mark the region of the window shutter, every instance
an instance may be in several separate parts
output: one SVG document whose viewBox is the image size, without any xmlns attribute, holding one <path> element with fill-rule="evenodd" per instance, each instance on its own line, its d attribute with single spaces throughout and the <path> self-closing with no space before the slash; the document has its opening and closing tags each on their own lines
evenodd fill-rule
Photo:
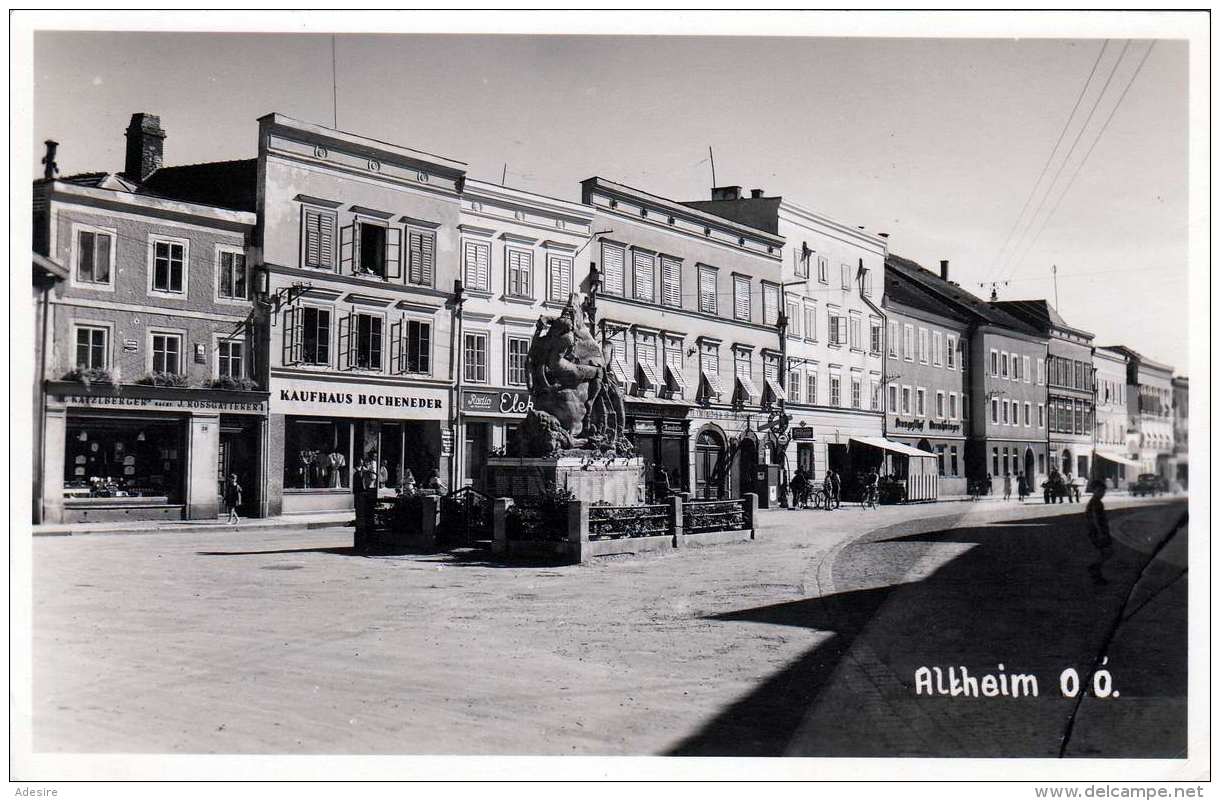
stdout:
<svg viewBox="0 0 1220 801">
<path fill-rule="evenodd" d="M 778 288 L 772 285 L 764 285 L 764 325 L 776 325 L 778 322 Z"/>
<path fill-rule="evenodd" d="M 734 276 L 734 314 L 735 318 L 745 321 L 749 321 L 751 317 L 750 302 L 750 291 L 748 279 Z"/>
<path fill-rule="evenodd" d="M 356 261 L 355 225 L 351 224 L 340 228 L 340 272 L 344 274 L 354 274 Z"/>
<path fill-rule="evenodd" d="M 390 279 L 401 279 L 401 229 L 393 226 L 386 228 L 385 251 L 385 278 Z"/>
<path fill-rule="evenodd" d="M 282 343 L 282 364 L 287 365 L 293 365 L 298 363 L 296 356 L 297 352 L 296 342 L 298 334 L 298 318 L 301 310 L 296 307 L 288 307 L 283 314 Z"/>
<path fill-rule="evenodd" d="M 680 263 L 676 260 L 662 257 L 661 262 L 662 303 L 668 306 L 681 307 L 680 284 Z"/>
<path fill-rule="evenodd" d="M 486 291 L 490 288 L 488 283 L 489 273 L 489 247 L 482 243 L 468 241 L 465 245 L 465 262 L 464 279 L 467 287 Z"/>
<path fill-rule="evenodd" d="M 700 310 L 707 313 L 715 314 L 717 310 L 716 301 L 716 286 L 715 273 L 710 270 L 704 269 L 699 272 L 699 284 Z"/>
<path fill-rule="evenodd" d="M 635 250 L 633 254 L 633 292 L 636 299 L 652 302 L 655 295 L 655 260 L 653 254 Z"/>
<path fill-rule="evenodd" d="M 552 257 L 550 261 L 551 270 L 550 283 L 552 300 L 563 302 L 571 295 L 572 260 L 566 257 Z"/>
<path fill-rule="evenodd" d="M 389 366 L 391 374 L 399 374 L 405 372 L 405 343 L 403 339 L 403 321 L 401 317 L 398 321 L 391 323 L 390 330 L 390 359 Z"/>
<path fill-rule="evenodd" d="M 603 243 L 602 256 L 602 289 L 607 294 L 622 295 L 624 286 L 624 252 L 622 248 L 617 246 Z"/>
<path fill-rule="evenodd" d="M 338 344 L 341 362 L 341 369 L 353 369 L 357 363 L 356 355 L 357 337 L 353 335 L 353 314 L 349 313 L 340 318 L 339 327 Z"/>
<path fill-rule="evenodd" d="M 408 246 L 409 254 L 408 277 L 407 279 L 409 283 L 418 285 L 422 283 L 422 257 L 421 253 L 422 249 L 422 234 L 415 231 L 408 231 Z"/>
<path fill-rule="evenodd" d="M 839 341 L 841 345 L 847 340 L 847 317 L 840 316 L 838 319 L 839 325 Z"/>
<path fill-rule="evenodd" d="M 434 282 L 435 262 L 435 233 L 431 232 L 423 235 L 422 240 L 423 282 L 425 286 L 433 286 Z"/>
<path fill-rule="evenodd" d="M 305 267 L 317 267 L 322 263 L 321 254 L 321 238 L 320 234 L 321 222 L 321 214 L 316 210 L 306 208 L 302 210 L 303 216 L 303 228 Z"/>
</svg>

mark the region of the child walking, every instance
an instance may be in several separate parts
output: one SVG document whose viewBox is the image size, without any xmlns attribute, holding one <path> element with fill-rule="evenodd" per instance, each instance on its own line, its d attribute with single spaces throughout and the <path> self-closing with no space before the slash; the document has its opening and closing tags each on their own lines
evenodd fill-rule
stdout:
<svg viewBox="0 0 1220 801">
<path fill-rule="evenodd" d="M 240 519 L 238 515 L 237 510 L 242 501 L 242 488 L 238 482 L 238 478 L 236 474 L 230 474 L 229 479 L 225 486 L 224 497 L 224 502 L 228 509 L 229 514 L 227 523 L 236 524 Z"/>
</svg>

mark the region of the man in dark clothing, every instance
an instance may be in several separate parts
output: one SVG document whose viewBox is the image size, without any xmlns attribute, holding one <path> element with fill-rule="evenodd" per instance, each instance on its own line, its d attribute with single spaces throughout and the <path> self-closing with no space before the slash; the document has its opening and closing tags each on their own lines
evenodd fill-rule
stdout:
<svg viewBox="0 0 1220 801">
<path fill-rule="evenodd" d="M 1098 552 L 1098 559 L 1089 566 L 1089 573 L 1095 585 L 1104 585 L 1108 583 L 1104 577 L 1102 569 L 1104 564 L 1113 554 L 1113 545 L 1106 514 L 1102 500 L 1106 492 L 1105 481 L 1095 480 L 1090 486 L 1092 496 L 1086 507 L 1085 514 L 1088 527 L 1087 533 L 1091 542 Z"/>
<path fill-rule="evenodd" d="M 841 496 L 841 480 L 837 471 L 831 470 L 829 474 L 831 482 L 831 490 L 833 501 L 835 506 L 838 507 Z"/>
</svg>

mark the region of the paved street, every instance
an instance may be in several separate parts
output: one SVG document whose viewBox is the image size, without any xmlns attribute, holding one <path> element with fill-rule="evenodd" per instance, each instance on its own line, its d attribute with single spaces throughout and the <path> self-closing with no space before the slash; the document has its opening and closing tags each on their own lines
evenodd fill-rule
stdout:
<svg viewBox="0 0 1220 801">
<path fill-rule="evenodd" d="M 821 512 L 768 512 L 756 542 L 637 557 L 608 558 L 583 566 L 503 566 L 459 554 L 356 557 L 350 551 L 351 529 L 242 533 L 219 531 L 39 538 L 34 541 L 33 728 L 36 751 L 382 753 L 1058 756 L 1068 721 L 1074 721 L 1068 755 L 1173 755 L 1185 748 L 1185 528 L 1158 548 L 1185 511 L 1184 502 L 1123 500 L 1108 503 L 1117 546 L 1106 588 L 1093 588 L 1084 569 L 1093 554 L 1083 532 L 1083 506 L 984 502 Z M 1033 673 L 1041 684 L 1038 698 L 916 697 L 913 677 L 917 666 L 965 666 L 976 676 L 1001 665 L 1010 673 Z M 1074 666 L 1084 676 L 1103 650 L 1122 697 L 1076 702 L 1059 694 L 1059 671 Z M 1132 740 L 1125 709 L 1136 713 L 1144 734 Z"/>
</svg>

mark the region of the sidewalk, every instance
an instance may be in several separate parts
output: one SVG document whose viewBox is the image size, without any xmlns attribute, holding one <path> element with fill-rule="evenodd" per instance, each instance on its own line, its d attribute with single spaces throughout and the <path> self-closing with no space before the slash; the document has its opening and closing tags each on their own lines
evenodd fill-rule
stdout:
<svg viewBox="0 0 1220 801">
<path fill-rule="evenodd" d="M 239 523 L 231 525 L 221 520 L 138 521 L 92 522 L 61 524 L 45 524 L 32 526 L 33 536 L 69 536 L 93 534 L 145 534 L 180 531 L 225 530 L 235 532 L 248 532 L 281 529 L 316 529 L 346 526 L 354 520 L 354 513 L 350 511 L 284 515 L 265 518 L 242 518 Z"/>
</svg>

